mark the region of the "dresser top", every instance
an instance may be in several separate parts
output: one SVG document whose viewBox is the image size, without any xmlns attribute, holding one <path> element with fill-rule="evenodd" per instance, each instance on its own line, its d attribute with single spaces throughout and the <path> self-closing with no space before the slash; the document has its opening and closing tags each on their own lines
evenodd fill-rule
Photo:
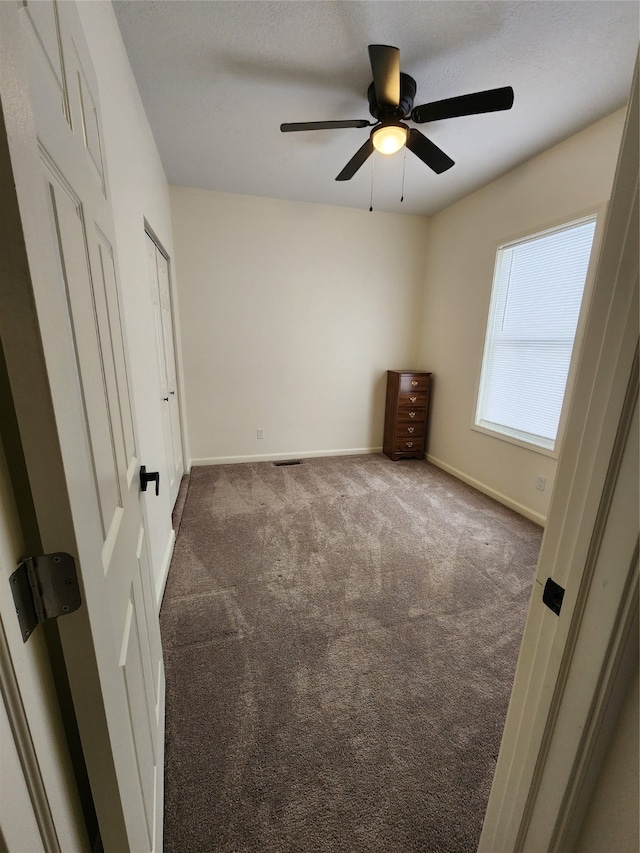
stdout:
<svg viewBox="0 0 640 853">
<path fill-rule="evenodd" d="M 404 370 L 389 370 L 388 373 L 400 375 L 421 375 L 428 376 L 433 375 L 429 372 L 424 371 Z"/>
</svg>

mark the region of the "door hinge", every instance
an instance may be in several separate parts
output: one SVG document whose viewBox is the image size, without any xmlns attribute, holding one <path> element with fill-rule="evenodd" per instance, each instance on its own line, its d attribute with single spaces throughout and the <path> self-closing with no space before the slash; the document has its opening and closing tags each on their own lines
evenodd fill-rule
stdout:
<svg viewBox="0 0 640 853">
<path fill-rule="evenodd" d="M 30 637 L 36 625 L 48 619 L 58 617 L 74 611 L 80 607 L 81 599 L 74 559 L 70 554 L 60 552 L 32 557 L 28 557 L 21 561 L 9 580 L 24 643 Z"/>
</svg>

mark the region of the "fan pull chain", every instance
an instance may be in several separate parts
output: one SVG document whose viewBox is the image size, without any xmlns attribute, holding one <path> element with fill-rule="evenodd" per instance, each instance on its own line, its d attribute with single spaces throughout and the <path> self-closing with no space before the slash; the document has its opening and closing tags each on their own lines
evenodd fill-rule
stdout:
<svg viewBox="0 0 640 853">
<path fill-rule="evenodd" d="M 401 197 L 400 202 L 402 203 L 404 200 L 404 186 L 405 178 L 406 156 L 406 146 L 404 147 L 403 166 L 402 178 Z"/>
<path fill-rule="evenodd" d="M 371 180 L 370 201 L 370 205 L 369 212 L 373 212 L 373 195 L 374 173 L 374 169 L 375 157 L 371 157 Z"/>
</svg>

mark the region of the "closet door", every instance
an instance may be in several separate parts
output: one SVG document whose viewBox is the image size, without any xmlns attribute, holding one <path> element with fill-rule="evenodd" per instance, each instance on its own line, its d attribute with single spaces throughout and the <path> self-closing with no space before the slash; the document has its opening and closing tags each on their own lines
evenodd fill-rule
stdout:
<svg viewBox="0 0 640 853">
<path fill-rule="evenodd" d="M 184 471 L 177 376 L 174 345 L 174 327 L 170 293 L 169 264 L 167 258 L 152 238 L 146 233 L 148 262 L 151 296 L 154 307 L 157 347 L 158 373 L 160 382 L 163 428 L 170 500 L 171 508 L 175 504 L 182 475 Z"/>
</svg>

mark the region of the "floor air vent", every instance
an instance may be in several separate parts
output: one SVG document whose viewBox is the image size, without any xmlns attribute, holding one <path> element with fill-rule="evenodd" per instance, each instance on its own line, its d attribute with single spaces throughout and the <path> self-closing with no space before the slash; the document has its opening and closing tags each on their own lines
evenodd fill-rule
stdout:
<svg viewBox="0 0 640 853">
<path fill-rule="evenodd" d="M 303 464 L 301 460 L 285 460 L 281 461 L 277 461 L 273 463 L 276 467 L 288 466 L 299 465 Z"/>
</svg>

